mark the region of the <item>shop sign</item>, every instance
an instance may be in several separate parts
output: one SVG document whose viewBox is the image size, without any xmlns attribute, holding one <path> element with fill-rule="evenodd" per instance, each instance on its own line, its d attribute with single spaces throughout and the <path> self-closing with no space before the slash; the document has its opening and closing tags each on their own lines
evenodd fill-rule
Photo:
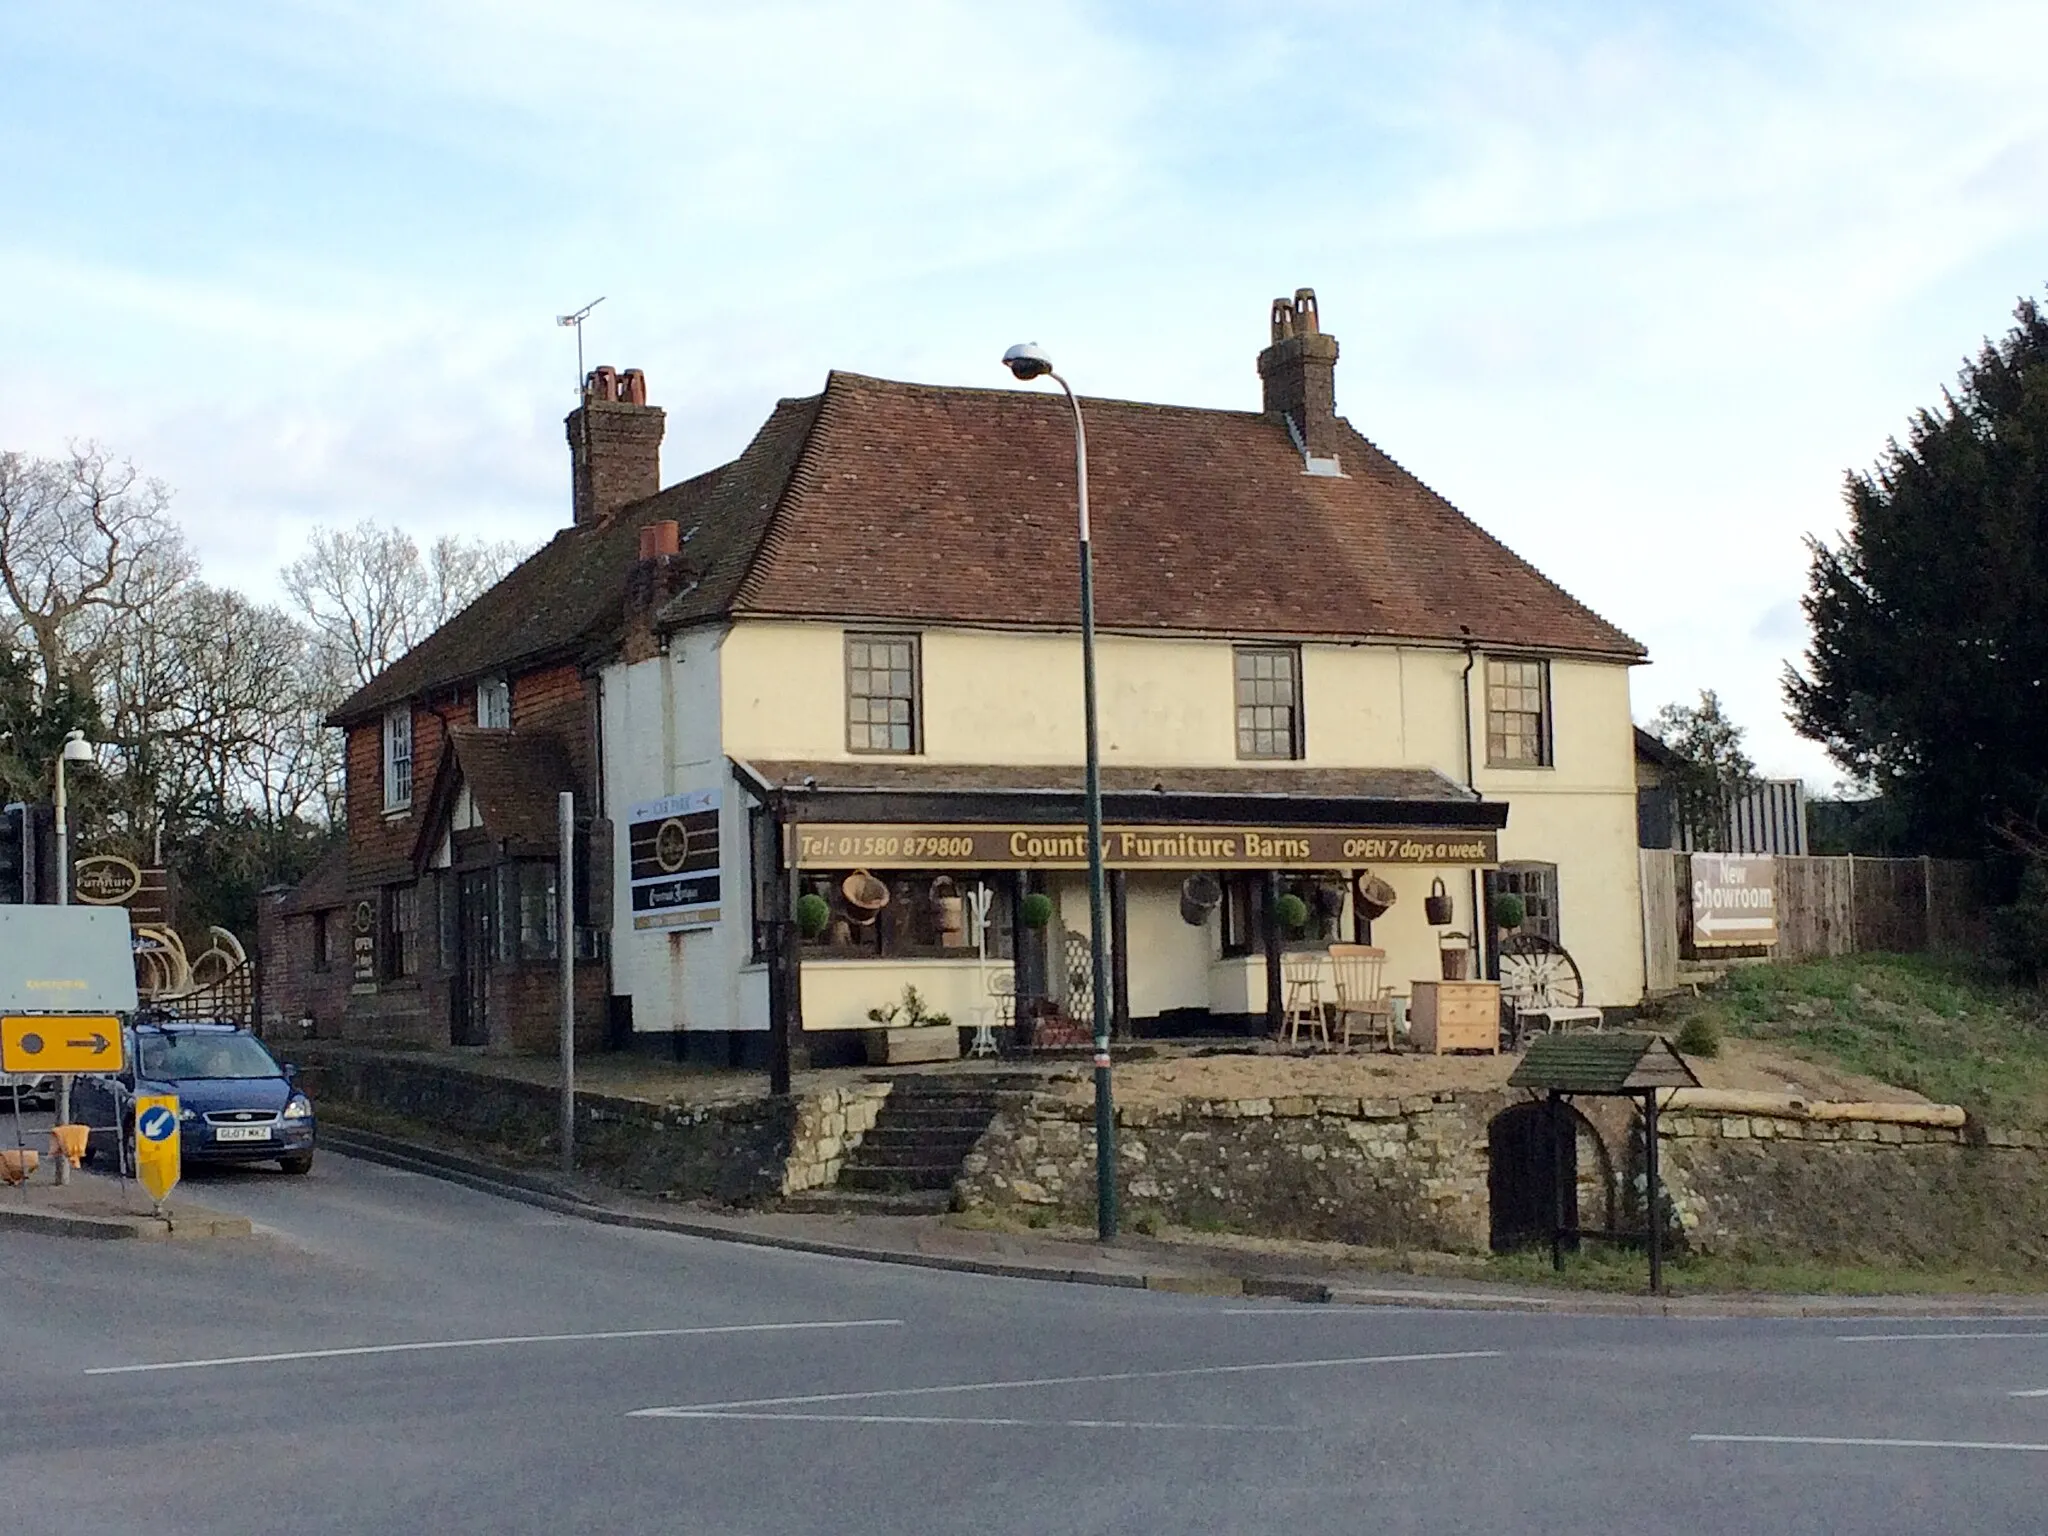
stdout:
<svg viewBox="0 0 2048 1536">
<path fill-rule="evenodd" d="M 1176 870 L 1345 868 L 1372 865 L 1479 867 L 1498 862 L 1497 833 L 1490 829 L 1285 828 L 1210 826 L 1112 826 L 1104 828 L 1104 861 L 1111 868 Z M 805 868 L 894 867 L 898 868 L 1041 869 L 1086 868 L 1088 844 L 1084 827 L 1051 825 L 814 824 L 793 827 L 794 862 Z"/>
<path fill-rule="evenodd" d="M 1777 910 L 1773 859 L 1769 856 L 1742 856 L 1695 854 L 1691 856 L 1693 942 L 1697 946 L 1769 946 L 1778 943 Z"/>
<path fill-rule="evenodd" d="M 351 933 L 353 964 L 352 990 L 359 992 L 374 992 L 377 979 L 376 944 L 377 908 L 374 899 L 362 898 L 354 902 L 351 912 Z"/>
<path fill-rule="evenodd" d="M 125 858 L 108 853 L 80 858 L 74 868 L 74 897 L 81 904 L 101 906 L 123 906 L 142 889 L 142 873 L 139 867 Z"/>
<path fill-rule="evenodd" d="M 691 791 L 632 806 L 627 817 L 630 901 L 635 930 L 706 929 L 719 922 L 721 914 L 720 790 Z"/>
</svg>

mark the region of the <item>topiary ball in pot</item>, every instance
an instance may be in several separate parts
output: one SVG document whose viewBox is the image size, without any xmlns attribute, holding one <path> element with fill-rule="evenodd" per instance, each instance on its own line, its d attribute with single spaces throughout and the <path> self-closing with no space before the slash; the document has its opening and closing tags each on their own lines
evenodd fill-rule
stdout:
<svg viewBox="0 0 2048 1536">
<path fill-rule="evenodd" d="M 796 905 L 796 915 L 799 931 L 806 940 L 815 940 L 824 932 L 830 921 L 831 909 L 826 899 L 814 892 L 801 895 Z"/>
<path fill-rule="evenodd" d="M 1019 917 L 1025 926 L 1032 929 L 1043 929 L 1049 922 L 1053 914 L 1053 904 L 1050 897 L 1040 892 L 1033 892 L 1025 896 L 1020 904 Z"/>
<path fill-rule="evenodd" d="M 1522 897 L 1512 893 L 1501 893 L 1492 899 L 1492 912 L 1497 928 L 1508 931 L 1519 929 L 1526 919 L 1526 907 Z"/>
<path fill-rule="evenodd" d="M 1275 906 L 1275 914 L 1284 931 L 1299 932 L 1307 925 L 1310 913 L 1307 903 L 1298 895 L 1290 893 L 1281 896 Z"/>
</svg>

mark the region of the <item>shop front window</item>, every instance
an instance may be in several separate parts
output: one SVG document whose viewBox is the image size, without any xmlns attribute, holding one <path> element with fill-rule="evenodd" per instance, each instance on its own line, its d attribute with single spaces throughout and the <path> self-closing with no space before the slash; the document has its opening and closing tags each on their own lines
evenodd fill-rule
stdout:
<svg viewBox="0 0 2048 1536">
<path fill-rule="evenodd" d="M 1221 922 L 1222 953 L 1226 958 L 1263 954 L 1265 941 L 1267 877 L 1262 871 L 1233 872 L 1219 877 L 1224 894 Z M 1340 872 L 1283 874 L 1279 882 L 1280 895 L 1300 898 L 1308 918 L 1301 928 L 1282 933 L 1283 944 L 1322 944 L 1341 941 L 1345 881 Z"/>
<path fill-rule="evenodd" d="M 988 956 L 1007 961 L 1014 956 L 1014 919 L 1011 877 L 1005 873 L 914 871 L 847 871 L 807 872 L 800 881 L 802 893 L 820 896 L 830 912 L 824 931 L 803 944 L 804 959 L 921 958 L 972 959 L 977 953 L 969 903 L 978 884 L 989 891 Z"/>
</svg>

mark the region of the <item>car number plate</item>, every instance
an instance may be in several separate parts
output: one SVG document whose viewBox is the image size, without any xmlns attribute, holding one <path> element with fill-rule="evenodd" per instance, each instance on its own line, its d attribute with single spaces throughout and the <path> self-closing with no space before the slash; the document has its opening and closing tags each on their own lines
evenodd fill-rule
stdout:
<svg viewBox="0 0 2048 1536">
<path fill-rule="evenodd" d="M 221 1142 L 238 1141 L 265 1141 L 270 1139 L 270 1128 L 266 1125 L 230 1125 L 214 1127 L 214 1139 Z"/>
</svg>

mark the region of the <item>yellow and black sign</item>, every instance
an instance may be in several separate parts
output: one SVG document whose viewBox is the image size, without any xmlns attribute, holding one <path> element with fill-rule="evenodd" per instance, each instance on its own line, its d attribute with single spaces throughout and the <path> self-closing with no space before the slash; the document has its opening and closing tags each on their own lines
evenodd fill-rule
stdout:
<svg viewBox="0 0 2048 1536">
<path fill-rule="evenodd" d="M 0 1071 L 49 1074 L 118 1072 L 124 1064 L 121 1032 L 118 1020 L 111 1016 L 77 1015 L 11 1015 L 0 1019 Z"/>
<path fill-rule="evenodd" d="M 179 1126 L 179 1099 L 174 1095 L 137 1096 L 134 1107 L 134 1140 L 137 1179 L 154 1201 L 160 1204 L 179 1180 L 181 1173 L 181 1136 Z"/>
<path fill-rule="evenodd" d="M 1112 826 L 1104 828 L 1104 861 L 1111 868 L 1171 870 L 1337 868 L 1377 865 L 1480 867 L 1498 862 L 1498 836 L 1493 829 L 1284 828 L 1209 826 Z M 794 863 L 805 868 L 1085 868 L 1088 861 L 1086 829 L 1072 826 L 1003 825 L 831 824 L 799 824 L 792 829 Z"/>
</svg>

